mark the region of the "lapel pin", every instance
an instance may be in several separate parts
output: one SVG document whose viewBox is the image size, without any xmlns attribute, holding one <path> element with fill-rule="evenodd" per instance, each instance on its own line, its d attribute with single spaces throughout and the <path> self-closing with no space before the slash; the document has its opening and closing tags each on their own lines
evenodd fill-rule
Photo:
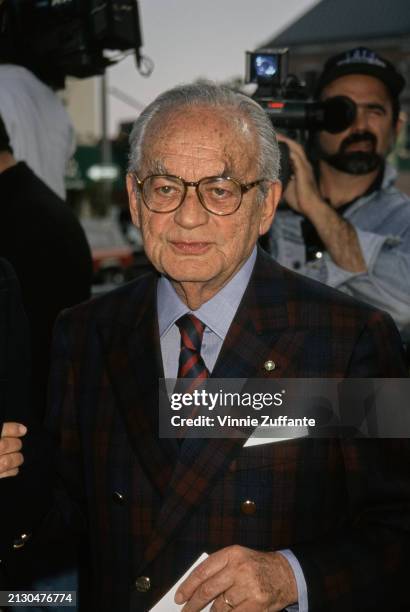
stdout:
<svg viewBox="0 0 410 612">
<path fill-rule="evenodd" d="M 264 363 L 264 369 L 269 372 L 274 370 L 276 367 L 275 361 L 269 360 Z"/>
</svg>

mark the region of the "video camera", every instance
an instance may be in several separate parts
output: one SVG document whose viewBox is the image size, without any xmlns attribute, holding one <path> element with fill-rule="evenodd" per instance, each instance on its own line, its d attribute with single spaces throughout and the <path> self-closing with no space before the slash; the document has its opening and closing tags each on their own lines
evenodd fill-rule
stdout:
<svg viewBox="0 0 410 612">
<path fill-rule="evenodd" d="M 117 58 L 108 57 L 105 50 L 125 51 L 134 50 L 138 67 L 141 61 L 140 49 L 142 42 L 137 0 L 0 0 L 0 61 L 18 64 L 27 67 L 43 81 L 55 89 L 64 87 L 65 77 L 69 75 L 82 78 L 103 74 L 107 67 L 115 63 Z"/>
<path fill-rule="evenodd" d="M 264 109 L 271 119 L 273 126 L 286 132 L 289 136 L 298 140 L 304 145 L 307 155 L 311 158 L 311 135 L 318 130 L 324 130 L 334 134 L 344 131 L 353 123 L 356 115 L 356 105 L 350 98 L 343 96 L 336 96 L 321 102 L 312 100 L 308 88 L 294 75 L 288 74 L 288 49 L 263 49 L 256 52 L 246 52 L 246 72 L 245 83 L 256 83 L 258 87 L 253 97 Z M 284 190 L 293 173 L 287 145 L 280 141 L 281 164 L 280 177 Z M 286 206 L 282 200 L 281 206 Z"/>
<path fill-rule="evenodd" d="M 341 132 L 348 128 L 354 121 L 356 113 L 356 107 L 353 101 L 344 96 L 333 97 L 323 102 L 309 100 L 310 94 L 307 88 L 296 76 L 288 74 L 288 49 L 263 49 L 256 52 L 246 52 L 246 75 L 245 82 L 250 83 L 256 83 L 258 87 L 253 97 L 265 110 L 269 115 L 275 127 L 290 130 L 310 131 L 325 130 L 333 134 Z"/>
</svg>

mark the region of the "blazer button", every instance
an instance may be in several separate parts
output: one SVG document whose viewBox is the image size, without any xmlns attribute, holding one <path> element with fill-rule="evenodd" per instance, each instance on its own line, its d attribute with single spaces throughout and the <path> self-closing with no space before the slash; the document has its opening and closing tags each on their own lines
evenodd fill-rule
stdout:
<svg viewBox="0 0 410 612">
<path fill-rule="evenodd" d="M 237 468 L 237 462 L 238 461 L 234 460 L 229 464 L 229 468 L 228 468 L 230 472 L 235 472 Z"/>
<path fill-rule="evenodd" d="M 124 504 L 125 503 L 125 499 L 124 495 L 120 492 L 118 491 L 114 491 L 112 495 L 112 498 L 114 502 L 120 505 Z"/>
<path fill-rule="evenodd" d="M 146 576 L 140 576 L 135 580 L 135 584 L 137 591 L 142 592 L 146 592 L 150 590 L 151 586 L 150 578 Z"/>
<path fill-rule="evenodd" d="M 19 549 L 24 547 L 25 543 L 30 539 L 31 535 L 31 534 L 22 533 L 19 539 L 14 540 L 13 544 L 13 548 L 15 549 Z"/>
<path fill-rule="evenodd" d="M 264 363 L 264 369 L 269 372 L 274 370 L 276 367 L 276 365 L 274 361 L 273 360 L 269 360 Z"/>
<path fill-rule="evenodd" d="M 241 512 L 246 515 L 251 515 L 255 514 L 256 510 L 256 505 L 254 501 L 250 500 L 247 500 L 241 503 Z"/>
</svg>

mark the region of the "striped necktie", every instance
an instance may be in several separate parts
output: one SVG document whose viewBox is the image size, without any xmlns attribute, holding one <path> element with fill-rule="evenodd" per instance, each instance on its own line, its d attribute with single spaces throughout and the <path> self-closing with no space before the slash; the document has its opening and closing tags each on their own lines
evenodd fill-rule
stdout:
<svg viewBox="0 0 410 612">
<path fill-rule="evenodd" d="M 178 373 L 178 378 L 188 378 L 197 380 L 204 379 L 209 377 L 209 372 L 202 358 L 200 353 L 205 325 L 197 318 L 192 314 L 187 314 L 178 319 L 175 324 L 179 327 L 181 338 L 181 342 Z"/>
<path fill-rule="evenodd" d="M 175 322 L 180 331 L 181 337 L 181 341 L 178 374 L 178 380 L 173 392 L 187 393 L 191 393 L 198 388 L 202 381 L 209 378 L 209 372 L 200 353 L 205 325 L 198 318 L 191 314 L 186 314 Z M 178 443 L 181 445 L 186 432 L 186 427 L 178 433 Z M 189 415 L 192 419 L 197 415 L 198 408 L 194 407 Z"/>
</svg>

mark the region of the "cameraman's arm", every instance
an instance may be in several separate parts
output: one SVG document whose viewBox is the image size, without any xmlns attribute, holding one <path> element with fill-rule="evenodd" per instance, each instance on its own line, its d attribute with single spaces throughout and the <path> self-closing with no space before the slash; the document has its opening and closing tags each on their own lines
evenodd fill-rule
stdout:
<svg viewBox="0 0 410 612">
<path fill-rule="evenodd" d="M 294 174 L 285 192 L 286 201 L 293 210 L 302 214 L 312 222 L 316 229 L 334 263 L 341 268 L 353 273 L 365 272 L 367 268 L 356 231 L 349 222 L 339 216 L 321 197 L 311 166 L 301 146 L 296 142 L 279 134 L 277 139 L 288 144 L 290 158 L 292 163 Z"/>
<path fill-rule="evenodd" d="M 353 274 L 339 267 L 327 256 L 323 257 L 323 264 L 326 277 L 326 283 L 357 298 L 370 303 L 379 308 L 388 311 L 401 331 L 407 330 L 407 337 L 410 330 L 410 286 L 408 280 L 410 276 L 410 230 L 401 234 L 400 239 L 390 236 L 382 236 L 358 229 L 357 235 L 365 253 L 368 269 L 365 274 Z"/>
<path fill-rule="evenodd" d="M 410 286 L 408 282 L 410 275 L 410 229 L 405 230 L 409 220 L 406 214 L 394 223 L 400 230 L 400 236 L 383 235 L 361 229 L 341 217 L 322 200 L 310 165 L 301 147 L 296 143 L 278 134 L 279 139 L 285 141 L 289 147 L 295 175 L 285 193 L 289 206 L 311 220 L 327 249 L 322 258 L 298 266 L 297 271 L 334 287 L 390 313 L 401 332 L 410 329 Z M 281 235 L 284 227 L 278 234 L 273 226 L 273 248 L 282 263 L 289 265 L 296 260 L 303 261 L 304 256 L 300 251 L 300 246 L 297 241 L 290 243 L 293 248 L 284 247 L 294 234 L 293 223 L 288 217 L 284 226 L 287 237 L 283 243 Z"/>
</svg>

